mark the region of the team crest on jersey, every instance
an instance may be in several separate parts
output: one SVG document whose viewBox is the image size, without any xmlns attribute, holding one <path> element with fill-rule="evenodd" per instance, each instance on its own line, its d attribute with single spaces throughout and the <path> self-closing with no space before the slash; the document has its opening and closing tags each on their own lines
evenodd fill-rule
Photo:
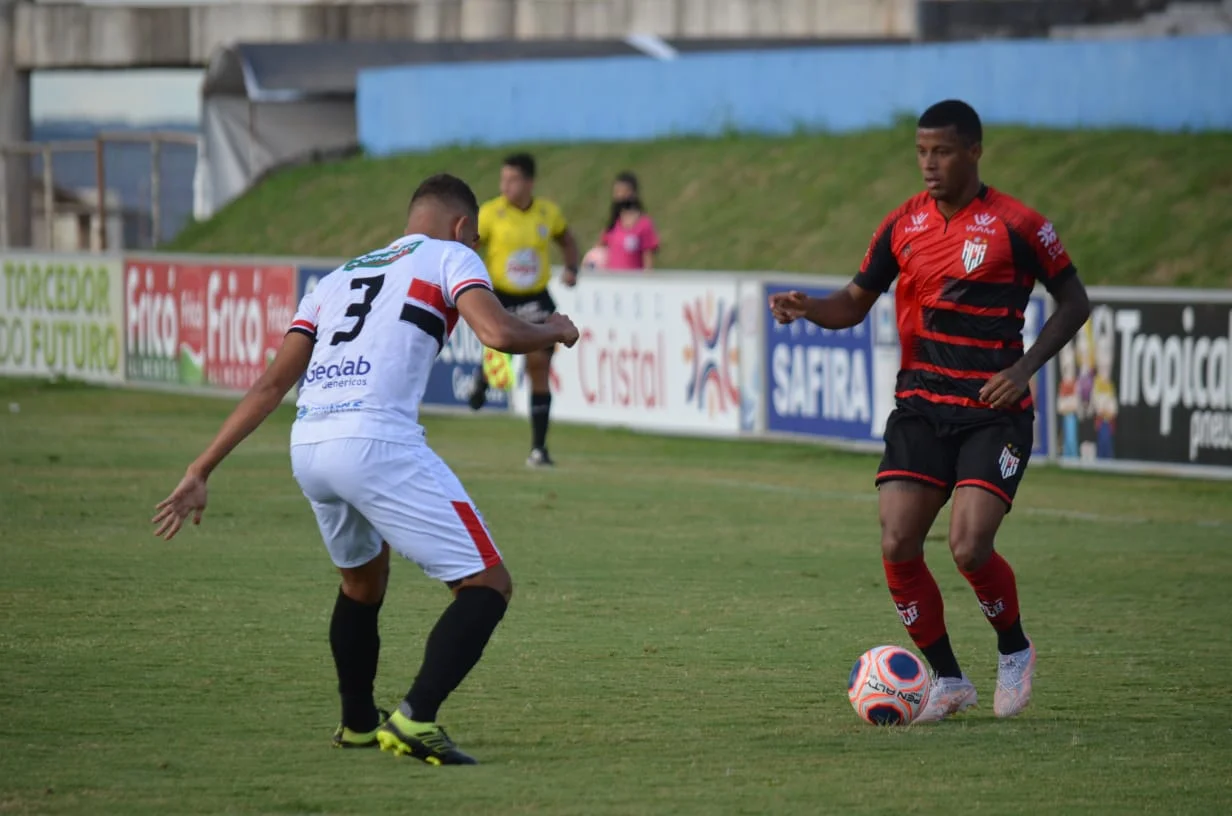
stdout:
<svg viewBox="0 0 1232 816">
<path fill-rule="evenodd" d="M 538 224 L 538 233 L 540 237 L 546 239 L 548 236 L 548 229 L 547 225 L 543 224 Z"/>
<path fill-rule="evenodd" d="M 975 237 L 965 241 L 962 253 L 962 260 L 966 273 L 969 274 L 976 270 L 984 261 L 988 245 L 988 240 L 979 237 Z"/>
<path fill-rule="evenodd" d="M 1021 461 L 1021 456 L 1016 452 L 1011 444 L 1007 444 L 1001 452 L 998 461 L 1000 472 L 1003 479 L 1007 480 L 1011 478 L 1018 472 Z"/>
</svg>

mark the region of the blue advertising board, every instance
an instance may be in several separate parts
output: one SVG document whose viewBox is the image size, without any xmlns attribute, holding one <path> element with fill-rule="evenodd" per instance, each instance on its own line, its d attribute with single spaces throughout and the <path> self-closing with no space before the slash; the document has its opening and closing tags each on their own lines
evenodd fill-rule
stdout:
<svg viewBox="0 0 1232 816">
<path fill-rule="evenodd" d="M 894 405 L 894 389 L 901 358 L 892 295 L 881 297 L 863 323 L 842 331 L 826 330 L 802 320 L 786 326 L 778 325 L 765 307 L 766 431 L 835 439 L 849 442 L 878 443 L 883 439 L 885 421 Z M 1047 456 L 1051 448 L 1047 420 L 1052 403 L 1051 384 L 1047 365 L 1031 382 L 1037 404 L 1034 455 Z M 1047 316 L 1044 297 L 1032 296 L 1024 320 L 1024 342 L 1030 346 Z M 812 297 L 822 297 L 834 290 L 829 288 L 768 284 L 765 289 L 767 298 L 775 293 L 798 290 Z"/>
<path fill-rule="evenodd" d="M 797 321 L 787 326 L 778 325 L 769 314 L 765 318 L 766 427 L 769 432 L 800 434 L 854 441 L 875 442 L 881 439 L 882 428 L 875 418 L 876 382 L 873 349 L 873 314 L 857 327 L 839 331 L 823 329 L 805 321 Z M 766 296 L 797 289 L 812 297 L 822 297 L 830 293 L 830 289 L 810 287 L 766 285 Z"/>
<path fill-rule="evenodd" d="M 459 321 L 450 338 L 434 362 L 422 404 L 436 406 L 459 407 L 467 406 L 471 384 L 482 361 L 483 347 L 476 336 L 463 321 Z M 297 300 L 310 292 L 321 278 L 333 271 L 333 267 L 299 267 Z M 508 410 L 509 396 L 507 392 L 489 388 L 485 409 Z"/>
</svg>

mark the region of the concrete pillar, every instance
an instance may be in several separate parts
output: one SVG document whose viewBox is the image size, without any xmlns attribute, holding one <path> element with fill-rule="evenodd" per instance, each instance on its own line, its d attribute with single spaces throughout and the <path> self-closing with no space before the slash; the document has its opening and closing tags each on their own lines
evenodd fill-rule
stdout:
<svg viewBox="0 0 1232 816">
<path fill-rule="evenodd" d="M 461 30 L 463 39 L 470 40 L 507 39 L 513 37 L 517 12 L 516 5 L 519 0 L 462 0 L 461 15 Z"/>
<path fill-rule="evenodd" d="M 0 0 L 0 145 L 29 141 L 31 125 L 29 98 L 30 72 L 18 70 L 16 60 L 16 33 L 15 20 L 16 0 Z M 0 194 L 6 195 L 7 235 L 10 246 L 27 247 L 31 242 L 31 196 L 29 171 L 30 161 L 27 155 L 10 155 L 5 162 L 5 189 Z"/>
</svg>

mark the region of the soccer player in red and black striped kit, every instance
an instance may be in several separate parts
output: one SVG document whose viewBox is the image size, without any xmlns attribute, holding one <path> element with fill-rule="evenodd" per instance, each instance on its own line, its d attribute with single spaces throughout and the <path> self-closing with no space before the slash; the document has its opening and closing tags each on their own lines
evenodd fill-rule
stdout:
<svg viewBox="0 0 1232 816">
<path fill-rule="evenodd" d="M 924 540 L 941 509 L 953 495 L 948 547 L 959 570 L 969 582 L 998 637 L 999 665 L 994 711 L 999 718 L 1017 715 L 1030 701 L 1036 651 L 1022 628 L 1014 570 L 993 546 L 996 532 L 1010 508 L 1032 450 L 1034 407 L 1028 384 L 1031 377 L 1068 343 L 1086 321 L 1090 310 L 1086 291 L 1050 222 L 1029 207 L 981 182 L 982 126 L 976 111 L 962 101 L 950 100 L 933 105 L 918 119 L 917 156 L 927 189 L 892 212 L 877 229 L 859 272 L 847 287 L 821 299 L 793 292 L 772 296 L 769 303 L 777 323 L 803 318 L 830 330 L 857 326 L 896 278 L 896 311 L 903 357 L 896 387 L 896 407 L 886 423 L 884 456 L 877 474 L 882 554 L 887 582 L 899 616 L 935 673 L 932 695 L 919 720 L 936 721 L 976 704 L 977 691 L 958 664 L 947 634 L 941 593 L 923 558 Z M 1027 300 L 1038 280 L 1058 303 L 1030 350 L 1024 353 L 1022 331 Z"/>
</svg>

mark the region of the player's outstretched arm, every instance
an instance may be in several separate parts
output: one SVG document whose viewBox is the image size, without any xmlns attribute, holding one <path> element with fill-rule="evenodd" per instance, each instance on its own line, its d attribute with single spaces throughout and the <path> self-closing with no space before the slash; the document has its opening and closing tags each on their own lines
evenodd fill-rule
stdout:
<svg viewBox="0 0 1232 816">
<path fill-rule="evenodd" d="M 566 316 L 554 313 L 543 324 L 532 324 L 509 313 L 489 289 L 482 287 L 473 287 L 461 293 L 456 302 L 457 309 L 482 343 L 489 348 L 512 354 L 523 354 L 547 348 L 557 343 L 572 347 L 578 339 L 578 330 Z"/>
<path fill-rule="evenodd" d="M 797 291 L 778 293 L 770 296 L 769 303 L 774 319 L 781 324 L 787 324 L 801 318 L 827 329 L 838 330 L 855 326 L 862 322 L 874 305 L 880 293 L 866 289 L 853 282 L 823 298 L 814 298 Z"/>
<path fill-rule="evenodd" d="M 263 422 L 304 374 L 311 358 L 312 340 L 302 333 L 290 332 L 285 338 L 274 360 L 253 385 L 223 424 L 211 444 L 188 468 L 186 474 L 173 492 L 157 506 L 152 522 L 156 525 L 155 534 L 170 540 L 177 532 L 191 514 L 195 524 L 199 524 L 207 502 L 206 481 L 212 472 L 231 451 Z"/>
</svg>

